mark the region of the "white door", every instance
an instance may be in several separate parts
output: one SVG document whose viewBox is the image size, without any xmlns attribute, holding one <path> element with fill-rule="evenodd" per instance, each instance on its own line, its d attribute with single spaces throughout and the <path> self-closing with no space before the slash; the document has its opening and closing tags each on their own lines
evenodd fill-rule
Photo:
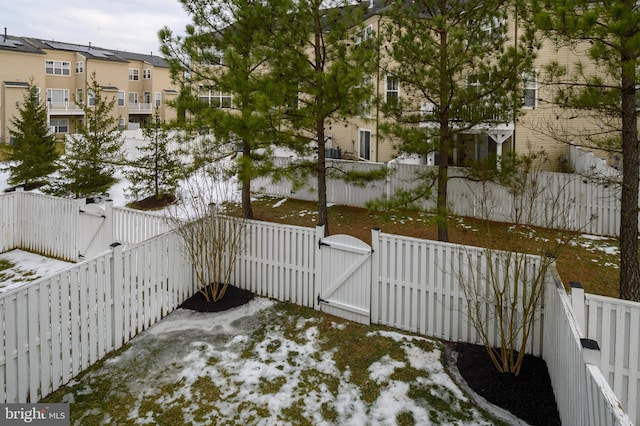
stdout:
<svg viewBox="0 0 640 426">
<path fill-rule="evenodd" d="M 319 287 L 318 294 L 316 298 L 316 309 L 357 322 L 370 325 L 371 273 L 371 246 L 356 238 L 348 235 L 334 235 L 320 240 L 318 246 L 320 252 Z"/>
</svg>

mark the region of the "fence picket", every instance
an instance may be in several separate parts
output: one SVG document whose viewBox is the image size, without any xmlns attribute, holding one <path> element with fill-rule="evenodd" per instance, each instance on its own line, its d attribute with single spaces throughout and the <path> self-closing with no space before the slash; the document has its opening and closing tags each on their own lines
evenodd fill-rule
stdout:
<svg viewBox="0 0 640 426">
<path fill-rule="evenodd" d="M 51 300 L 50 291 L 50 278 L 39 287 L 38 299 L 35 299 L 35 303 L 39 308 L 39 324 L 40 332 L 39 336 L 40 350 L 40 372 L 42 387 L 42 395 L 46 394 L 52 391 L 51 356 L 51 335 L 52 319 L 49 305 Z"/>
<path fill-rule="evenodd" d="M 60 296 L 59 281 L 54 279 L 49 280 L 50 295 L 49 304 L 51 312 L 50 323 L 51 336 L 50 351 L 51 349 L 50 357 L 51 367 L 52 389 L 55 390 L 62 384 L 62 371 L 61 367 L 62 357 L 62 349 L 60 331 Z"/>
<path fill-rule="evenodd" d="M 16 305 L 16 296 L 5 299 L 5 307 L 6 311 L 5 322 L 5 357 L 4 361 L 5 365 L 6 383 L 6 403 L 15 403 L 19 402 L 18 393 L 18 371 L 17 354 L 18 350 L 17 331 L 17 327 L 8 327 L 9 321 L 13 321 L 17 318 Z"/>
<path fill-rule="evenodd" d="M 62 382 L 66 383 L 73 378 L 71 364 L 72 343 L 71 338 L 71 327 L 72 317 L 70 305 L 70 287 L 67 274 L 61 274 L 51 278 L 59 282 L 60 296 L 59 302 L 60 304 L 60 333 L 62 358 L 61 362 Z"/>
<path fill-rule="evenodd" d="M 27 306 L 25 292 L 20 292 L 16 294 L 16 314 L 15 318 L 17 326 L 17 332 L 16 336 L 17 340 L 17 364 L 18 398 L 21 400 L 26 399 L 28 393 L 29 373 L 28 368 L 29 364 L 28 349 L 28 336 L 27 325 L 28 321 L 27 310 Z"/>
<path fill-rule="evenodd" d="M 640 369 L 639 354 L 640 339 L 635 337 L 640 335 L 640 310 L 636 309 L 631 311 L 630 315 L 629 330 L 629 339 L 628 370 L 628 387 L 625 408 L 630 418 L 637 419 L 638 413 L 638 404 L 640 403 L 638 395 L 638 384 L 640 380 Z M 620 394 L 616 392 L 619 397 Z"/>
</svg>

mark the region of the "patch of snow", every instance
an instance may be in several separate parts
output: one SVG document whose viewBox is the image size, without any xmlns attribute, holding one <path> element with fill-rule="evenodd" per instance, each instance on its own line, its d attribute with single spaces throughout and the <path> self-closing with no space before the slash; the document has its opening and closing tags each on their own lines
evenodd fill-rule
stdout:
<svg viewBox="0 0 640 426">
<path fill-rule="evenodd" d="M 287 200 L 287 198 L 282 198 L 284 199 L 280 200 L 271 207 L 276 208 L 284 204 Z"/>
<path fill-rule="evenodd" d="M 297 334 L 292 337 L 286 329 L 272 324 L 257 342 L 253 331 L 269 317 L 262 316 L 275 304 L 270 299 L 258 298 L 247 304 L 229 311 L 216 313 L 199 313 L 179 309 L 134 339 L 124 352 L 89 373 L 77 382 L 80 388 L 68 392 L 90 392 L 92 385 L 104 377 L 120 385 L 112 392 L 123 392 L 132 396 L 127 417 L 137 424 L 147 424 L 156 420 L 153 413 L 140 411 L 151 401 L 166 410 L 179 406 L 186 421 L 195 423 L 196 418 L 211 417 L 225 423 L 267 425 L 288 424 L 286 410 L 294 405 L 310 423 L 322 425 L 336 424 L 355 425 L 365 424 L 394 425 L 400 413 L 411 413 L 417 424 L 431 424 L 429 402 L 408 396 L 414 384 L 430 391 L 454 407 L 467 400 L 443 368 L 440 351 L 434 341 L 433 350 L 424 350 L 417 341 L 433 342 L 429 339 L 393 332 L 379 331 L 378 335 L 402 342 L 408 362 L 419 372 L 416 380 L 410 382 L 393 379 L 394 370 L 406 366 L 407 361 L 399 361 L 383 354 L 369 369 L 370 376 L 379 385 L 379 395 L 373 403 L 363 401 L 360 388 L 351 382 L 351 370 L 339 371 L 333 358 L 336 349 L 322 350 L 318 319 L 294 318 Z M 215 400 L 204 399 L 199 386 L 203 381 L 216 388 Z M 488 424 L 476 410 L 471 410 L 472 422 L 456 421 L 456 424 Z M 328 407 L 335 412 L 336 418 L 329 422 L 322 413 Z M 347 325 L 330 322 L 331 327 L 339 328 Z M 247 349 L 251 349 L 251 356 L 242 355 Z"/>
<path fill-rule="evenodd" d="M 9 262 L 15 266 L 0 271 L 0 294 L 14 289 L 43 277 L 46 277 L 73 265 L 72 263 L 46 257 L 18 249 L 0 254 L 0 260 L 4 260 Z"/>
</svg>

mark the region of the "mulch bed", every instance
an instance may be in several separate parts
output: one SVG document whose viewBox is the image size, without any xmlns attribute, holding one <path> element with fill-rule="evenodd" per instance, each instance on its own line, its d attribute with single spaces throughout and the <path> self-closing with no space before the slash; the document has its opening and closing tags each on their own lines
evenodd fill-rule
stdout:
<svg viewBox="0 0 640 426">
<path fill-rule="evenodd" d="M 553 391 L 546 364 L 542 359 L 526 354 L 519 377 L 515 377 L 510 374 L 499 373 L 492 363 L 484 347 L 479 345 L 463 344 L 456 344 L 455 349 L 458 354 L 457 363 L 458 370 L 471 389 L 496 406 L 502 407 L 521 419 L 534 426 L 548 426 L 561 424 Z"/>
<path fill-rule="evenodd" d="M 168 195 L 164 195 L 160 197 L 151 196 L 141 200 L 133 201 L 127 204 L 127 207 L 140 210 L 156 210 L 161 209 L 175 202 L 177 198 L 172 194 Z"/>
<path fill-rule="evenodd" d="M 194 295 L 185 301 L 180 307 L 200 312 L 221 312 L 247 303 L 253 298 L 253 294 L 247 290 L 240 289 L 234 286 L 229 285 L 222 299 L 213 303 L 206 300 L 203 294 L 199 291 Z"/>
</svg>

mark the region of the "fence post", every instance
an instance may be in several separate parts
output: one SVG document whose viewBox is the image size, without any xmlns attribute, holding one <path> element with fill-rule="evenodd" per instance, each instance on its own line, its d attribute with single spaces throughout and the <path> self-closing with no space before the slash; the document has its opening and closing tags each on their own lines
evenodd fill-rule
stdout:
<svg viewBox="0 0 640 426">
<path fill-rule="evenodd" d="M 586 326 L 585 303 L 585 296 L 584 289 L 581 283 L 572 280 L 569 284 L 571 288 L 571 298 L 572 310 L 575 318 L 580 328 L 581 333 L 583 336 L 586 335 Z"/>
<path fill-rule="evenodd" d="M 321 242 L 324 237 L 324 224 L 320 223 L 316 225 L 316 230 L 317 250 L 315 250 L 315 283 L 312 295 L 314 309 L 319 310 L 319 301 L 321 286 L 322 284 L 323 274 Z"/>
<path fill-rule="evenodd" d="M 111 274 L 111 283 L 109 283 L 111 292 L 112 335 L 112 345 L 114 350 L 119 349 L 123 344 L 124 320 L 123 315 L 123 302 L 125 298 L 129 298 L 129 295 L 123 294 L 123 246 L 118 242 L 111 244 L 112 253 Z"/>
<path fill-rule="evenodd" d="M 371 240 L 372 244 L 371 271 L 371 286 L 370 311 L 370 321 L 374 324 L 378 324 L 379 301 L 378 292 L 378 286 L 380 258 L 380 228 L 376 227 L 372 229 Z"/>
<path fill-rule="evenodd" d="M 105 219 L 103 236 L 106 247 L 106 242 L 117 241 L 116 236 L 114 232 L 113 215 L 113 199 L 105 199 L 104 213 Z M 103 249 L 102 243 L 101 244 L 100 253 Z"/>
<path fill-rule="evenodd" d="M 81 242 L 82 236 L 88 232 L 84 227 L 82 222 L 81 217 L 83 210 L 83 205 L 87 203 L 85 198 L 80 198 L 75 200 L 76 204 L 75 215 L 75 225 L 74 229 L 76 230 L 75 244 L 75 248 L 74 253 L 76 253 L 76 257 L 79 261 L 83 260 L 84 256 L 81 250 Z"/>
</svg>

